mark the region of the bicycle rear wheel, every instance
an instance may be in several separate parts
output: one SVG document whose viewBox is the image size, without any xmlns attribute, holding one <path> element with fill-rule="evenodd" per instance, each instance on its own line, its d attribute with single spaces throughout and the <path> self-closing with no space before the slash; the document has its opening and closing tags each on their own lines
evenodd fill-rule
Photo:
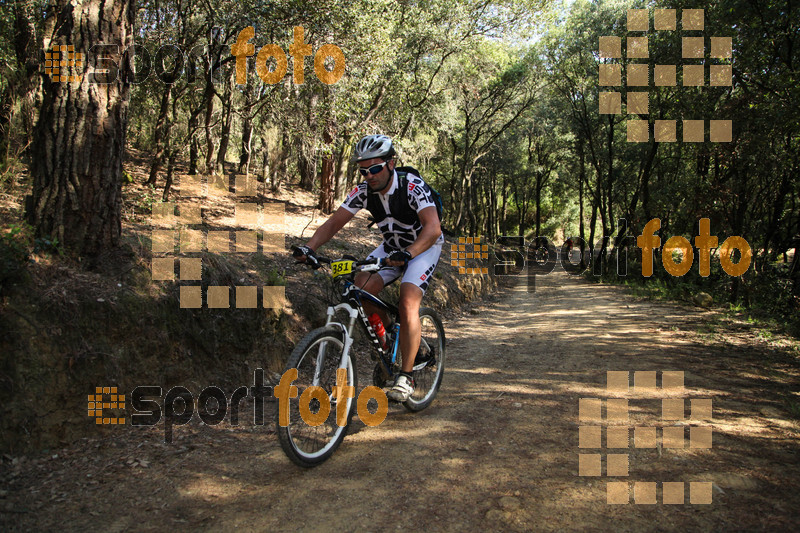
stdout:
<svg viewBox="0 0 800 533">
<path fill-rule="evenodd" d="M 327 326 L 312 331 L 296 346 L 289 358 L 286 369 L 296 368 L 299 376 L 293 383 L 297 388 L 297 397 L 289 399 L 289 426 L 281 426 L 278 419 L 280 409 L 276 413 L 276 422 L 278 438 L 282 448 L 288 457 L 297 464 L 304 467 L 313 467 L 327 460 L 340 445 L 346 434 L 356 406 L 356 398 L 347 398 L 347 417 L 345 426 L 338 426 L 336 418 L 338 399 L 330 397 L 336 382 L 337 370 L 340 364 L 344 342 L 344 335 L 340 328 Z M 300 413 L 300 398 L 304 391 L 312 385 L 320 386 L 327 395 L 331 407 L 326 419 L 318 426 L 311 426 L 304 421 Z M 347 358 L 347 383 L 357 391 L 357 377 L 352 364 L 352 358 Z M 324 407 L 318 399 L 312 397 L 308 404 L 308 411 L 315 416 Z M 314 383 L 314 376 L 318 372 L 319 380 Z"/>
<path fill-rule="evenodd" d="M 445 346 L 446 342 L 444 329 L 441 320 L 436 312 L 429 308 L 420 308 L 421 334 L 420 348 L 414 365 L 413 376 L 415 383 L 415 391 L 404 404 L 407 409 L 414 412 L 423 410 L 431 404 L 442 382 L 445 359 Z"/>
</svg>

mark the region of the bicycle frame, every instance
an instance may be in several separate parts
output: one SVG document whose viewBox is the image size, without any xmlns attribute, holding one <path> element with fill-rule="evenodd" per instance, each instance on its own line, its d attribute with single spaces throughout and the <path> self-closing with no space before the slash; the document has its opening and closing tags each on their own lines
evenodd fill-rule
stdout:
<svg viewBox="0 0 800 533">
<path fill-rule="evenodd" d="M 365 291 L 353 282 L 356 272 L 376 272 L 387 263 L 383 260 L 358 261 L 348 257 L 333 261 L 327 258 L 317 257 L 316 268 L 326 263 L 331 265 L 331 274 L 338 294 L 327 308 L 325 326 L 309 332 L 293 349 L 286 366 L 287 370 L 296 369 L 298 373 L 297 388 L 304 388 L 303 394 L 295 401 L 300 416 L 290 417 L 288 425 L 281 425 L 280 413 L 276 412 L 276 432 L 283 450 L 292 461 L 303 467 L 313 467 L 328 459 L 345 437 L 349 423 L 356 410 L 357 400 L 353 394 L 339 395 L 343 369 L 351 386 L 357 386 L 358 364 L 370 361 L 357 361 L 352 352 L 356 322 L 360 323 L 378 354 L 370 353 L 371 360 L 379 361 L 372 373 L 372 387 L 384 388 L 390 386 L 389 381 L 400 369 L 400 313 L 398 308 Z M 417 412 L 429 407 L 441 384 L 445 358 L 445 336 L 441 319 L 433 309 L 420 308 L 420 320 L 423 328 L 413 370 L 418 392 L 401 403 L 410 411 Z M 314 385 L 327 394 L 330 408 L 319 423 L 313 424 L 304 419 L 300 403 Z M 364 308 L 367 304 L 389 314 L 394 321 L 389 334 L 394 336 L 392 343 L 384 348 L 377 334 L 372 328 Z M 323 396 L 313 402 L 320 407 L 315 414 L 322 414 Z M 320 391 L 313 391 L 312 397 L 316 398 Z M 309 398 L 308 409 L 314 414 Z M 331 418 L 331 412 L 336 414 L 335 420 Z M 342 411 L 346 415 L 342 423 Z"/>
<path fill-rule="evenodd" d="M 371 303 L 386 311 L 395 318 L 399 315 L 398 309 L 390 304 L 356 286 L 353 282 L 346 279 L 341 297 L 344 301 L 338 305 L 328 307 L 326 325 L 340 326 L 345 336 L 345 341 L 339 368 L 346 368 L 347 360 L 353 341 L 353 330 L 358 317 L 362 328 L 367 334 L 380 356 L 380 360 L 389 376 L 393 375 L 391 368 L 396 361 L 399 344 L 399 335 L 396 334 L 392 346 L 385 350 L 381 345 L 380 341 L 370 325 L 362 304 L 362 299 L 366 299 Z M 346 326 L 334 318 L 339 311 L 344 311 L 349 315 L 349 320 Z M 399 325 L 396 321 L 394 328 L 399 333 Z M 319 375 L 315 375 L 315 382 L 318 382 Z M 316 372 L 319 373 L 319 364 Z"/>
</svg>

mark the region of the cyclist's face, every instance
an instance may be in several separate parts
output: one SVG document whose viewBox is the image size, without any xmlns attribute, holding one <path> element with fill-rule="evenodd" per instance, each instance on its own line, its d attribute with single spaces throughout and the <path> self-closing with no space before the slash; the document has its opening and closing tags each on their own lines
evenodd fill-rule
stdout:
<svg viewBox="0 0 800 533">
<path fill-rule="evenodd" d="M 387 164 L 383 166 L 377 174 L 368 173 L 364 178 L 367 182 L 369 188 L 373 191 L 382 192 L 389 187 L 393 169 L 394 163 L 391 159 Z M 359 162 L 360 169 L 368 169 L 377 165 L 383 164 L 384 160 L 380 158 L 371 159 Z"/>
</svg>

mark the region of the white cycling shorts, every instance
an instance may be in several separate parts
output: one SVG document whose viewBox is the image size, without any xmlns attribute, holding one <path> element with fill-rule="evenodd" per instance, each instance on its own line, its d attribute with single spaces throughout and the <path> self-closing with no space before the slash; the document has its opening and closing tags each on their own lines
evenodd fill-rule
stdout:
<svg viewBox="0 0 800 533">
<path fill-rule="evenodd" d="M 402 276 L 402 283 L 411 283 L 419 287 L 424 293 L 428 286 L 431 278 L 438 263 L 441 252 L 443 241 L 441 238 L 426 251 L 410 260 L 404 272 L 402 267 L 384 267 L 378 273 L 381 277 L 385 287 Z M 382 244 L 368 255 L 368 259 L 386 258 L 393 252 L 386 249 L 384 244 Z"/>
</svg>

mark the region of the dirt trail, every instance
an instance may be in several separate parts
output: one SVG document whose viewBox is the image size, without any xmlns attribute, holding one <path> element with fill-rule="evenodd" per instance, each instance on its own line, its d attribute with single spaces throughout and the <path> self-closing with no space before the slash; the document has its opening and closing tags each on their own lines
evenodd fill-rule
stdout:
<svg viewBox="0 0 800 533">
<path fill-rule="evenodd" d="M 458 531 L 482 528 L 521 530 L 670 530 L 789 529 L 800 512 L 800 496 L 795 486 L 800 474 L 797 413 L 789 413 L 798 400 L 798 371 L 788 348 L 756 337 L 747 324 L 727 322 L 711 311 L 635 300 L 621 288 L 595 285 L 559 272 L 537 280 L 537 292 L 528 293 L 524 284 L 498 292 L 496 298 L 445 324 L 449 340 L 446 373 L 440 394 L 430 409 L 415 415 L 393 407 L 385 423 L 373 429 L 358 422 L 332 459 L 313 470 L 298 469 L 283 455 L 271 426 L 192 425 L 176 428 L 174 445 L 162 444 L 163 428 L 116 428 L 103 437 L 34 457 L 6 458 L 0 472 L 0 530 L 128 530 L 161 531 L 169 529 L 347 531 L 388 529 Z M 605 477 L 578 476 L 578 453 L 607 453 L 607 449 L 579 449 L 578 408 L 581 397 L 605 398 L 629 397 L 630 426 L 671 426 L 677 423 L 661 421 L 661 397 L 711 398 L 713 402 L 713 448 L 688 448 L 680 449 L 632 447 L 613 453 L 629 453 L 629 475 L 613 481 L 685 482 L 686 505 L 663 505 L 660 484 L 655 505 L 607 505 Z M 657 391 L 648 396 L 612 394 L 605 389 L 608 370 L 633 371 L 684 371 L 686 391 L 681 395 Z M 689 505 L 689 481 L 713 481 L 713 504 Z M 699 425 L 686 419 L 677 425 Z"/>
</svg>

